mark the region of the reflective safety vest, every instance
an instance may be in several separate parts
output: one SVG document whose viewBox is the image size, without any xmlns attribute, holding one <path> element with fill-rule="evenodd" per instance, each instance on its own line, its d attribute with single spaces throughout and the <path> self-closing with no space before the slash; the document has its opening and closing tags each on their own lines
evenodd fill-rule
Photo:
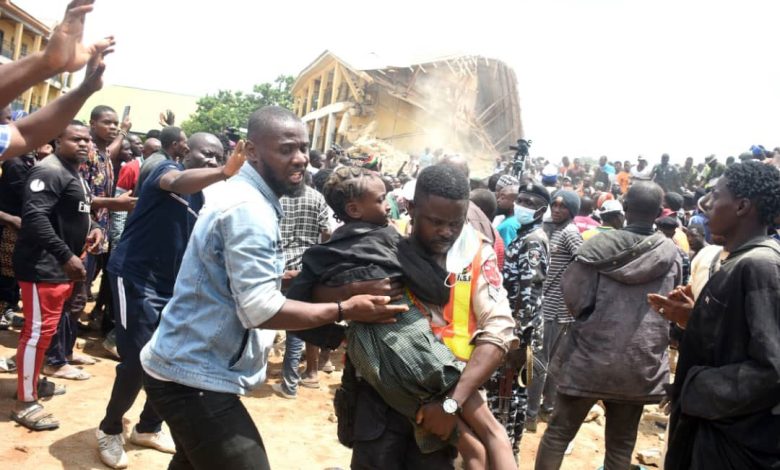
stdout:
<svg viewBox="0 0 780 470">
<path fill-rule="evenodd" d="M 470 266 L 458 275 L 450 274 L 448 284 L 453 286 L 450 291 L 450 299 L 444 308 L 443 315 L 446 325 L 442 326 L 431 325 L 434 334 L 442 340 L 459 360 L 468 361 L 475 346 L 470 342 L 477 328 L 477 324 L 472 305 L 472 293 L 476 291 L 482 263 L 482 247 L 477 252 Z"/>
</svg>

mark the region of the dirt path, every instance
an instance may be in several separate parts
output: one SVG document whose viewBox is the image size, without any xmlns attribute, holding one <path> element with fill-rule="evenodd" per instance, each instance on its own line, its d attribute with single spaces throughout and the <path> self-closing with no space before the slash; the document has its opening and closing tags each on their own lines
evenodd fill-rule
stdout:
<svg viewBox="0 0 780 470">
<path fill-rule="evenodd" d="M 108 359 L 96 341 L 87 340 L 84 352 L 100 359 L 99 363 L 85 368 L 94 376 L 89 380 L 80 382 L 58 381 L 67 385 L 67 394 L 45 401 L 44 406 L 60 420 L 62 427 L 53 431 L 33 433 L 11 421 L 9 417 L 16 385 L 16 374 L 0 374 L 0 433 L 3 437 L 0 447 L 0 460 L 4 469 L 103 469 L 96 450 L 95 429 L 102 417 L 113 382 L 115 361 Z M 350 450 L 337 443 L 335 418 L 332 414 L 332 394 L 340 379 L 340 371 L 329 375 L 321 373 L 321 388 L 317 390 L 301 388 L 298 400 L 286 400 L 273 395 L 267 383 L 254 396 L 243 400 L 262 434 L 273 469 L 310 469 L 349 468 Z M 603 461 L 603 427 L 595 423 L 585 423 L 577 437 L 573 453 L 564 460 L 563 469 L 586 470 L 599 468 Z M 126 445 L 131 469 L 165 469 L 171 457 L 156 451 Z M 520 469 L 531 469 L 544 426 L 540 424 L 538 433 L 523 436 Z M 636 450 L 661 446 L 658 434 L 663 432 L 647 418 L 642 425 Z M 0 357 L 14 355 L 19 332 L 0 332 Z M 140 413 L 143 402 L 143 392 L 125 419 L 125 427 L 127 434 Z M 280 368 L 281 358 L 274 358 L 269 367 L 272 373 Z"/>
</svg>

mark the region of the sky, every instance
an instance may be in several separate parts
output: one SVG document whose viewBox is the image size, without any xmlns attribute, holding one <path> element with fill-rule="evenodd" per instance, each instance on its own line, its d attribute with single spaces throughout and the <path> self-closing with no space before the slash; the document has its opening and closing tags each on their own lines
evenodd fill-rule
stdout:
<svg viewBox="0 0 780 470">
<path fill-rule="evenodd" d="M 455 53 L 476 54 L 499 59 L 513 67 L 517 75 L 526 138 L 533 140 L 531 154 L 557 161 L 562 155 L 596 157 L 606 155 L 612 160 L 634 159 L 641 154 L 653 161 L 666 151 L 677 163 L 692 155 L 697 161 L 713 153 L 723 158 L 746 151 L 751 145 L 780 146 L 780 63 L 777 59 L 779 3 L 773 0 L 710 1 L 526 0 L 463 2 L 393 0 L 382 2 L 368 0 L 275 2 L 231 1 L 96 0 L 95 11 L 88 16 L 85 37 L 88 42 L 112 33 L 117 38 L 116 52 L 107 58 L 106 83 L 200 95 L 225 89 L 249 91 L 253 84 L 271 81 L 280 74 L 295 75 L 327 49 L 346 58 L 374 53 L 384 58 L 434 56 Z M 60 19 L 68 0 L 12 0 L 41 19 Z"/>
</svg>

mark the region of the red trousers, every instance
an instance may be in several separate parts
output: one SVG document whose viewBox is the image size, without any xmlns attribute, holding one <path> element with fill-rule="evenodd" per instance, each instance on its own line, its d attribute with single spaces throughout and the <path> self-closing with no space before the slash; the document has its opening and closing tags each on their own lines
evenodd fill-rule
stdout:
<svg viewBox="0 0 780 470">
<path fill-rule="evenodd" d="M 17 348 L 17 361 L 18 373 L 17 395 L 19 400 L 26 402 L 36 401 L 38 397 L 37 392 L 39 373 L 51 340 L 56 332 L 65 301 L 70 297 L 73 287 L 73 282 L 56 284 L 48 283 L 34 283 L 19 281 L 22 294 L 23 309 L 25 320 Z"/>
</svg>

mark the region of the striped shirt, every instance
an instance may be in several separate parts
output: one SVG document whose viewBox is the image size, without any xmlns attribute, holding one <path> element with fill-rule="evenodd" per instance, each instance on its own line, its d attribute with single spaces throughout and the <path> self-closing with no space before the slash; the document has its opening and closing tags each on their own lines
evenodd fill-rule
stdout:
<svg viewBox="0 0 780 470">
<path fill-rule="evenodd" d="M 570 323 L 574 321 L 574 317 L 566 309 L 561 288 L 561 282 L 564 271 L 573 260 L 574 256 L 583 242 L 582 238 L 576 225 L 570 223 L 561 228 L 555 228 L 550 236 L 549 253 L 549 267 L 543 287 L 544 297 L 542 308 L 543 317 L 545 321 L 555 321 L 559 323 Z"/>
<path fill-rule="evenodd" d="M 0 156 L 4 153 L 10 144 L 11 136 L 11 131 L 9 125 L 0 125 Z"/>
</svg>

